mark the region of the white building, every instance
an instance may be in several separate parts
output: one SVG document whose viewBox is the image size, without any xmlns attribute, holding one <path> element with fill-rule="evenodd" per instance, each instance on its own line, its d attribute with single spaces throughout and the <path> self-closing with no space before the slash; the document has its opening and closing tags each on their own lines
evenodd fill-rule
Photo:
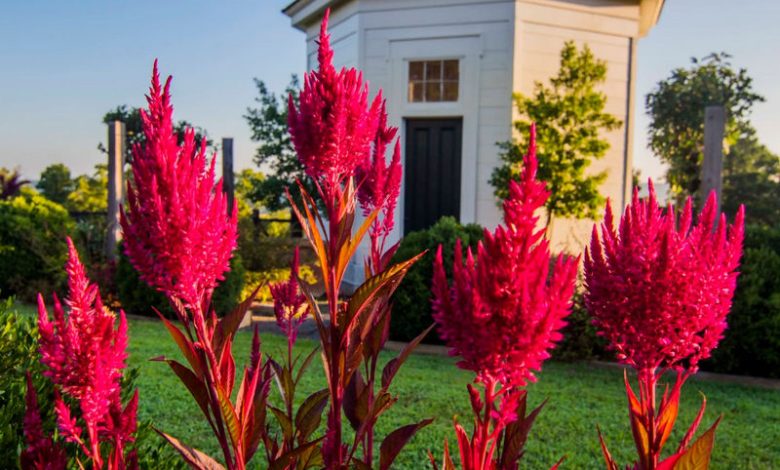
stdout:
<svg viewBox="0 0 780 470">
<path fill-rule="evenodd" d="M 443 215 L 455 215 L 462 223 L 475 222 L 491 228 L 500 222 L 501 215 L 488 179 L 499 162 L 496 143 L 511 139 L 513 112 L 512 92 L 531 93 L 536 80 L 545 83 L 558 72 L 560 52 L 566 40 L 588 45 L 597 57 L 608 62 L 608 78 L 602 89 L 608 96 L 607 110 L 624 122 L 621 128 L 605 135 L 612 145 L 606 157 L 592 164 L 592 171 L 609 170 L 601 192 L 619 206 L 625 203 L 631 189 L 632 147 L 634 117 L 636 54 L 637 41 L 657 22 L 664 0 L 295 0 L 284 9 L 294 27 L 306 32 L 308 69 L 316 68 L 317 31 L 325 9 L 331 7 L 330 26 L 335 65 L 361 69 L 373 92 L 382 87 L 387 100 L 390 123 L 400 129 L 404 166 L 404 179 L 397 214 L 397 236 L 430 225 Z M 591 221 L 555 221 L 553 248 L 579 252 L 590 234 Z"/>
</svg>

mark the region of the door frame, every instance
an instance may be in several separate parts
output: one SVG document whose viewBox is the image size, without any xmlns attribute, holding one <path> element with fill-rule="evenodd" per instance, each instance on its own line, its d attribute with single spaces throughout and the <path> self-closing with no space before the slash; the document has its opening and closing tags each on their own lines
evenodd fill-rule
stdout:
<svg viewBox="0 0 780 470">
<path fill-rule="evenodd" d="M 480 61 L 483 44 L 480 34 L 434 35 L 422 31 L 419 37 L 388 38 L 391 95 L 394 98 L 388 101 L 388 114 L 397 120 L 392 124 L 398 127 L 401 141 L 401 160 L 405 167 L 406 119 L 435 119 L 458 118 L 462 120 L 460 205 L 460 215 L 459 220 L 463 223 L 475 222 L 477 210 L 478 148 Z M 411 60 L 460 59 L 459 99 L 455 102 L 421 103 L 411 103 L 407 102 L 408 67 Z M 399 235 L 405 233 L 403 209 L 406 205 L 404 188 L 400 193 L 396 217 Z"/>
</svg>

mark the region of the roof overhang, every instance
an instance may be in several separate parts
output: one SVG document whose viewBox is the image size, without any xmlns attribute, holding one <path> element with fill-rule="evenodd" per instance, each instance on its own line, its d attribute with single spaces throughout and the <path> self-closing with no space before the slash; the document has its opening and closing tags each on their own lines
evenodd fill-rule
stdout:
<svg viewBox="0 0 780 470">
<path fill-rule="evenodd" d="M 320 20 L 323 15 L 326 8 L 338 5 L 344 2 L 336 0 L 294 0 L 281 11 L 290 18 L 292 26 L 300 30 L 305 31 L 307 27 L 314 22 Z"/>
<path fill-rule="evenodd" d="M 642 37 L 648 34 L 649 32 L 657 23 L 666 0 L 640 0 L 639 32 L 639 36 Z"/>
</svg>

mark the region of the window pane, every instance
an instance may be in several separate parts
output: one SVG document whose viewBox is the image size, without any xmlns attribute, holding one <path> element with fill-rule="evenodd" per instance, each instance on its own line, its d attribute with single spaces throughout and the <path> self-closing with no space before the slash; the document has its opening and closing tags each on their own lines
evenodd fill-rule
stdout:
<svg viewBox="0 0 780 470">
<path fill-rule="evenodd" d="M 417 61 L 409 63 L 409 81 L 419 80 L 423 80 L 423 62 Z"/>
<path fill-rule="evenodd" d="M 444 86 L 443 101 L 458 101 L 458 81 L 450 81 L 448 82 L 444 82 Z"/>
<path fill-rule="evenodd" d="M 426 64 L 426 75 L 425 73 L 426 80 L 441 80 L 442 68 L 442 61 L 427 61 Z"/>
<path fill-rule="evenodd" d="M 441 101 L 441 82 L 437 81 L 438 82 L 427 82 L 425 85 L 425 101 Z"/>
<path fill-rule="evenodd" d="M 409 82 L 409 89 L 408 102 L 423 102 L 423 83 L 418 81 L 414 82 Z"/>
<path fill-rule="evenodd" d="M 444 63 L 444 80 L 453 80 L 457 81 L 459 77 L 459 60 L 445 60 Z"/>
</svg>

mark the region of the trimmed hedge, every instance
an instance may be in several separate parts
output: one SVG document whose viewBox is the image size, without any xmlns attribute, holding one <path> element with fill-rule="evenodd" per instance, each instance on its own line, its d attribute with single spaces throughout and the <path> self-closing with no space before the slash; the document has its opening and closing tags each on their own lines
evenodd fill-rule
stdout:
<svg viewBox="0 0 780 470">
<path fill-rule="evenodd" d="M 138 315 L 156 317 L 153 307 L 157 309 L 168 318 L 175 318 L 175 313 L 164 295 L 143 282 L 125 254 L 121 243 L 119 249 L 119 259 L 116 270 L 116 282 L 119 300 L 123 309 L 126 313 Z M 235 253 L 230 262 L 230 270 L 225 275 L 225 279 L 216 288 L 212 297 L 212 306 L 219 316 L 229 312 L 240 302 L 245 280 L 245 271 L 239 255 Z"/>
<path fill-rule="evenodd" d="M 0 293 L 4 296 L 14 296 L 25 301 L 33 302 L 38 292 L 49 293 L 60 290 L 64 286 L 65 274 L 63 267 L 67 258 L 66 236 L 73 232 L 74 224 L 66 210 L 61 206 L 32 191 L 23 191 L 20 195 L 4 200 L 0 200 Z"/>
<path fill-rule="evenodd" d="M 461 239 L 464 248 L 468 246 L 474 247 L 483 236 L 483 228 L 476 224 L 460 225 L 455 218 L 447 216 L 442 218 L 429 229 L 410 233 L 403 239 L 399 248 L 392 259 L 392 263 L 397 263 L 408 259 L 426 250 L 429 250 L 416 264 L 412 266 L 393 296 L 393 306 L 390 329 L 390 338 L 399 341 L 410 341 L 433 323 L 431 312 L 431 281 L 433 273 L 433 261 L 439 245 L 443 245 L 443 257 L 447 275 L 451 280 L 452 257 L 456 239 Z M 434 330 L 426 337 L 425 342 L 441 344 L 442 342 Z"/>
</svg>

